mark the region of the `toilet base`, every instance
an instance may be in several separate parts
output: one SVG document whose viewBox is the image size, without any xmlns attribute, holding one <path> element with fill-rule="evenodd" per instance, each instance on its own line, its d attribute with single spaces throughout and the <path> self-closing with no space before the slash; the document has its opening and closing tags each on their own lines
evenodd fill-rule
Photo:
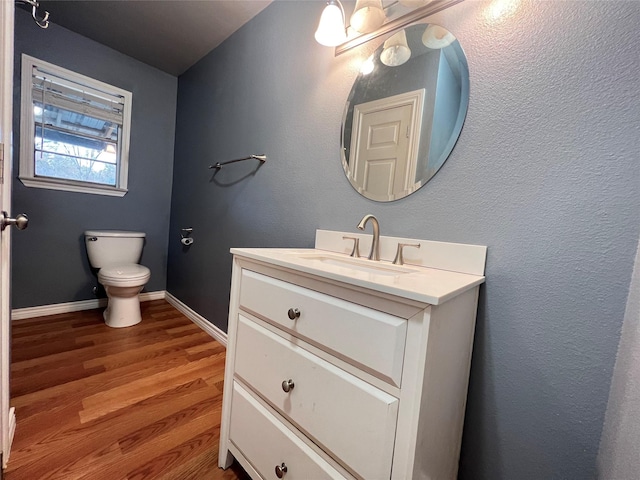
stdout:
<svg viewBox="0 0 640 480">
<path fill-rule="evenodd" d="M 138 295 L 144 286 L 130 287 L 122 287 L 104 286 L 108 297 L 108 305 L 103 313 L 103 317 L 107 326 L 114 328 L 122 328 L 132 326 L 140 323 L 142 319 L 140 309 L 140 304 Z"/>
</svg>

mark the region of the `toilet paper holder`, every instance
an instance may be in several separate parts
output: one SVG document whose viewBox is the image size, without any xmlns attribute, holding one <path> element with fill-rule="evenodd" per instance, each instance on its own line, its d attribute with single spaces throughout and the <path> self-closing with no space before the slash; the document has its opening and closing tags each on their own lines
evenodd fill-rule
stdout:
<svg viewBox="0 0 640 480">
<path fill-rule="evenodd" d="M 190 228 L 182 228 L 180 233 L 181 237 L 181 243 L 186 246 L 189 246 L 193 244 L 194 240 L 194 239 L 190 237 L 191 233 L 193 232 L 193 228 L 188 227 Z"/>
</svg>

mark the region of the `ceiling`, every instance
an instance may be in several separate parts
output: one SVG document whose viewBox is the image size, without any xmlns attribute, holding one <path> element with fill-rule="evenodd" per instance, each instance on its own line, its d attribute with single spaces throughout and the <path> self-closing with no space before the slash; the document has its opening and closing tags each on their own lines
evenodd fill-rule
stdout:
<svg viewBox="0 0 640 480">
<path fill-rule="evenodd" d="M 270 0 L 54 0 L 40 0 L 39 14 L 45 11 L 50 12 L 50 21 L 80 34 L 173 75 L 180 75 L 270 4 Z"/>
</svg>

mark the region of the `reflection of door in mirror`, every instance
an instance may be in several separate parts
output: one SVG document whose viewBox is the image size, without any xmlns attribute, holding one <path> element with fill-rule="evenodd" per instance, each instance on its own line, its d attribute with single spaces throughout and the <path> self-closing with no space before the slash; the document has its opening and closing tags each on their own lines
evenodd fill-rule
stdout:
<svg viewBox="0 0 640 480">
<path fill-rule="evenodd" d="M 466 58 L 459 43 L 451 33 L 438 25 L 419 23 L 405 28 L 407 46 L 411 52 L 408 60 L 395 66 L 382 62 L 382 56 L 388 46 L 383 43 L 366 62 L 368 68 L 362 70 L 354 83 L 346 103 L 342 122 L 341 153 L 343 168 L 349 182 L 364 197 L 377 201 L 397 200 L 418 190 L 442 167 L 455 145 L 462 129 L 469 101 L 469 74 Z M 414 154 L 410 145 L 404 145 L 402 136 L 406 134 L 406 126 L 402 124 L 401 113 L 394 111 L 402 105 L 387 105 L 393 97 L 412 93 L 423 89 L 422 107 L 417 108 L 421 128 L 411 135 L 412 145 L 418 152 Z M 389 143 L 391 138 L 397 139 L 397 146 Z M 377 114 L 387 110 L 388 118 Z"/>
<path fill-rule="evenodd" d="M 351 145 L 352 160 L 349 166 L 352 184 L 361 192 L 367 192 L 369 198 L 380 201 L 387 201 L 406 196 L 414 190 L 425 91 L 422 89 L 357 105 L 354 109 Z"/>
</svg>

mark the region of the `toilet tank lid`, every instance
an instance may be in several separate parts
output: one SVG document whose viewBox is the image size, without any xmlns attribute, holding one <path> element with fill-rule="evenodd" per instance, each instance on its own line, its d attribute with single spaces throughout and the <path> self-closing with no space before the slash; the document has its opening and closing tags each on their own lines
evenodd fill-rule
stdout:
<svg viewBox="0 0 640 480">
<path fill-rule="evenodd" d="M 121 237 L 125 238 L 129 237 L 144 237 L 147 235 L 143 232 L 126 231 L 118 230 L 88 230 L 84 232 L 84 236 L 97 237 Z"/>
</svg>

